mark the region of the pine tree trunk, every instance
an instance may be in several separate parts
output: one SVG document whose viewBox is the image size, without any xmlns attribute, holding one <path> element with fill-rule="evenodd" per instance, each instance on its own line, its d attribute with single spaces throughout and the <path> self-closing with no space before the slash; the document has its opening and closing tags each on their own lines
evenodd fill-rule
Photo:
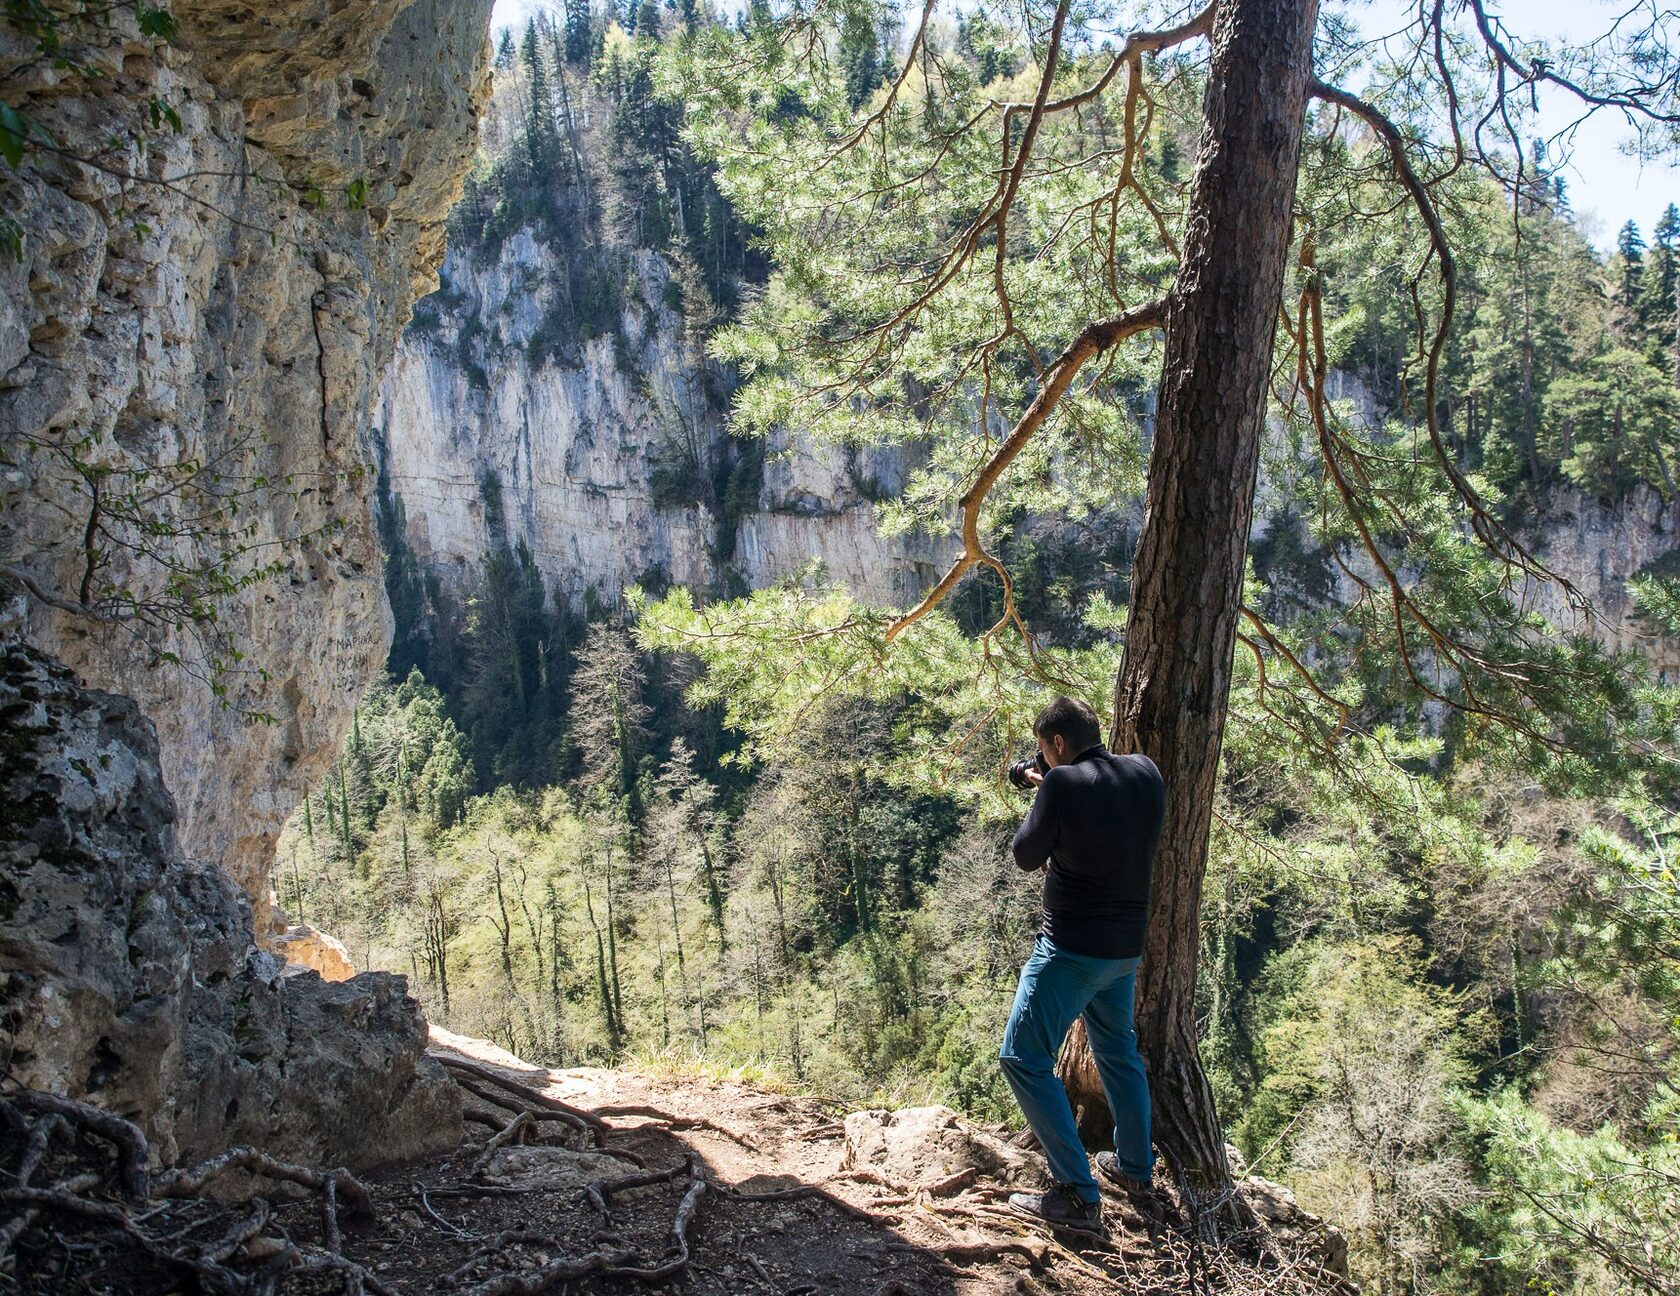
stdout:
<svg viewBox="0 0 1680 1296">
<path fill-rule="evenodd" d="M 1533 491 L 1538 492 L 1542 484 L 1542 474 L 1538 457 L 1534 384 L 1534 353 L 1528 267 L 1525 259 L 1522 270 L 1523 329 L 1521 372 L 1521 397 L 1523 410 L 1521 431 Z"/>
<path fill-rule="evenodd" d="M 549 967 L 549 1003 L 552 1016 L 551 1053 L 555 1064 L 563 1065 L 565 1061 L 564 1048 L 564 1002 L 561 983 L 562 950 L 559 904 L 556 889 L 552 881 L 546 883 L 549 937 L 548 963 Z"/>
<path fill-rule="evenodd" d="M 606 932 L 608 965 L 610 972 L 614 1018 L 618 1025 L 618 1033 L 622 1036 L 624 1019 L 616 937 L 617 917 L 614 897 L 612 859 L 609 852 L 606 863 Z"/>
<path fill-rule="evenodd" d="M 434 977 L 440 992 L 443 1012 L 446 1018 L 449 1012 L 450 1000 L 447 972 L 447 951 L 448 929 L 441 893 L 435 889 L 435 883 L 427 898 L 428 957 L 433 969 Z"/>
<path fill-rule="evenodd" d="M 687 977 L 685 952 L 681 937 L 679 913 L 674 889 L 674 868 L 671 860 L 668 856 L 664 863 L 669 903 L 672 920 L 672 931 L 685 1013 L 692 1016 L 695 1010 L 695 1000 Z M 705 1034 L 702 1026 L 701 1035 Z M 703 1006 L 701 1012 L 703 1022 Z"/>
<path fill-rule="evenodd" d="M 1137 1028 L 1152 1087 L 1155 1141 L 1202 1192 L 1222 1190 L 1229 1182 L 1222 1131 L 1199 1055 L 1194 1007 L 1201 901 L 1274 337 L 1286 270 L 1317 0 L 1223 0 L 1216 19 L 1202 135 L 1186 220 L 1181 266 L 1168 301 L 1163 371 L 1143 522 L 1136 556 L 1124 661 L 1115 687 L 1114 748 L 1151 755 L 1166 779 L 1167 805 L 1139 986 Z M 1083 1116 L 1082 1133 L 1101 1146 L 1110 1137 L 1109 1120 L 1081 1029 L 1064 1052 L 1062 1076 Z"/>
</svg>

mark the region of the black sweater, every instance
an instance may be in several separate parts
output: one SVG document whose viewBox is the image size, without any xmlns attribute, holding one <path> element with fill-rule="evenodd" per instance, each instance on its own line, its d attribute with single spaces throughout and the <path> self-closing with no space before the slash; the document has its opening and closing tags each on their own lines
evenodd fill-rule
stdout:
<svg viewBox="0 0 1680 1296">
<path fill-rule="evenodd" d="M 1019 867 L 1028 871 L 1049 864 L 1043 890 L 1043 932 L 1056 946 L 1077 954 L 1108 958 L 1126 958 L 1141 955 L 1147 920 L 1152 866 L 1161 831 L 1165 801 L 1163 780 L 1154 762 L 1144 755 L 1115 755 L 1099 744 L 1045 774 L 1029 814 L 1014 837 L 1013 852 Z"/>
</svg>

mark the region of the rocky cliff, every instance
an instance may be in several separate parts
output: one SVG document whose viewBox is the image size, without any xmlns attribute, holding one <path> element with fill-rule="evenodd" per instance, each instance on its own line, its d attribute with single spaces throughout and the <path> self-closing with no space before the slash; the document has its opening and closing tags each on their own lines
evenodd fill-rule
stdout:
<svg viewBox="0 0 1680 1296">
<path fill-rule="evenodd" d="M 723 452 L 728 378 L 698 356 L 671 301 L 672 268 L 660 254 L 643 249 L 627 255 L 629 289 L 612 329 L 557 354 L 542 347 L 542 332 L 564 277 L 558 252 L 527 229 L 505 240 L 486 265 L 473 249 L 451 248 L 442 272 L 443 287 L 399 344 L 381 393 L 376 421 L 392 492 L 403 502 L 407 540 L 423 564 L 457 582 L 468 582 L 492 543 L 524 541 L 552 587 L 577 605 L 591 588 L 611 603 L 623 586 L 647 578 L 703 588 L 763 586 L 818 560 L 863 599 L 888 606 L 910 603 L 944 566 L 946 546 L 921 535 L 887 540 L 877 533 L 872 495 L 899 490 L 912 461 L 895 450 L 847 451 L 791 437 L 766 449 L 762 474 L 726 505 L 661 488 L 655 477 L 675 452 L 709 465 Z M 497 501 L 487 508 L 485 485 L 495 481 Z"/>
<path fill-rule="evenodd" d="M 174 806 L 161 780 L 154 731 L 131 700 L 80 687 L 70 673 L 22 644 L 0 650 L 0 797 L 8 809 L 0 824 L 0 1041 L 11 1082 L 50 1093 L 88 1100 L 141 1126 L 161 1164 L 210 1156 L 233 1144 L 254 1144 L 279 1157 L 360 1166 L 451 1149 L 461 1135 L 460 1093 L 425 1052 L 424 1025 L 400 978 L 378 972 L 331 984 L 312 972 L 287 972 L 252 942 L 250 903 L 223 870 L 182 857 L 175 839 Z"/>
<path fill-rule="evenodd" d="M 1651 663 L 1663 683 L 1680 681 L 1680 640 L 1640 614 L 1629 595 L 1628 581 L 1646 571 L 1672 576 L 1675 554 L 1680 548 L 1680 501 L 1665 501 L 1650 487 L 1641 487 L 1614 505 L 1570 491 L 1553 491 L 1526 528 L 1536 539 L 1539 556 L 1589 598 L 1596 614 L 1590 632 L 1615 650 L 1637 653 Z M 1568 624 L 1573 620 L 1564 592 L 1554 585 L 1534 591 L 1536 606 L 1555 623 Z"/>
<path fill-rule="evenodd" d="M 657 477 L 662 454 L 686 437 L 713 454 L 726 442 L 725 403 L 698 394 L 728 384 L 726 376 L 705 381 L 680 312 L 669 304 L 672 267 L 654 251 L 633 254 L 632 292 L 612 333 L 594 337 L 569 355 L 546 352 L 542 335 L 562 274 L 557 251 L 528 228 L 507 239 L 487 265 L 469 248 L 450 248 L 439 289 L 401 339 L 381 389 L 374 423 L 392 493 L 403 502 L 406 540 L 422 563 L 457 587 L 471 586 L 490 547 L 523 540 L 553 589 L 580 607 L 588 590 L 610 605 L 624 585 L 652 579 L 706 589 L 757 588 L 783 578 L 815 559 L 867 603 L 900 608 L 915 600 L 949 564 L 952 537 L 878 535 L 872 499 L 899 491 L 915 459 L 902 450 L 849 451 L 790 435 L 769 446 L 746 508 L 720 519 L 704 502 L 662 501 Z M 1559 488 L 1533 519 L 1515 519 L 1542 558 L 1590 599 L 1598 615 L 1589 627 L 1605 644 L 1647 656 L 1661 671 L 1680 672 L 1680 643 L 1638 618 L 1627 593 L 1628 578 L 1671 554 L 1680 536 L 1680 512 L 1646 487 L 1614 506 Z M 1332 394 L 1364 422 L 1381 423 L 1384 411 L 1366 384 L 1338 372 Z M 1560 587 L 1536 585 L 1529 598 L 1557 624 L 1584 629 Z M 1263 481 L 1255 524 L 1257 540 L 1288 504 Z M 1135 508 L 1119 520 L 1137 525 Z"/>
<path fill-rule="evenodd" d="M 67 71 L 11 24 L 0 24 L 0 73 L 10 101 L 55 140 L 0 174 L 0 208 L 22 226 L 22 259 L 0 261 L 0 552 L 11 586 L 30 588 L 26 635 L 101 686 L 133 696 L 156 723 L 165 778 L 180 800 L 180 844 L 189 855 L 222 864 L 260 903 L 276 836 L 302 790 L 321 775 L 343 735 L 354 701 L 380 667 L 389 633 L 370 509 L 365 434 L 396 335 L 443 253 L 443 224 L 473 151 L 476 116 L 487 94 L 487 0 L 314 0 L 301 4 L 179 0 L 174 39 L 142 34 L 133 9 L 113 7 L 108 24 L 64 30 L 65 51 L 90 71 Z"/>
</svg>

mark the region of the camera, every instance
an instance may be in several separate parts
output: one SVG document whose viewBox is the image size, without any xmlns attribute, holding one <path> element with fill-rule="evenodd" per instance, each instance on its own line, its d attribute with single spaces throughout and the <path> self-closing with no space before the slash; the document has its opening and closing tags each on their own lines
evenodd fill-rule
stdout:
<svg viewBox="0 0 1680 1296">
<path fill-rule="evenodd" d="M 1025 790 L 1034 786 L 1027 776 L 1029 771 L 1036 770 L 1041 776 L 1048 772 L 1049 766 L 1045 763 L 1042 753 L 1035 752 L 1033 756 L 1015 761 L 1008 769 L 1009 780 L 1015 787 Z"/>
</svg>

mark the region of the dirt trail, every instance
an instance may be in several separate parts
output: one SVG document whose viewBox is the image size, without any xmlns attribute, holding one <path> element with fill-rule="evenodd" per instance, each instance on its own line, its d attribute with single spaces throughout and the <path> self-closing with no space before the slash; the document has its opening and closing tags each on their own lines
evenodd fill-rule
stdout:
<svg viewBox="0 0 1680 1296">
<path fill-rule="evenodd" d="M 938 1249 L 958 1240 L 981 1246 L 981 1238 L 928 1218 L 923 1221 L 893 1188 L 861 1179 L 839 1179 L 846 1148 L 844 1125 L 815 1100 L 766 1093 L 740 1084 L 591 1068 L 548 1071 L 532 1067 L 491 1044 L 434 1031 L 434 1051 L 467 1057 L 611 1122 L 613 1143 L 636 1151 L 657 1168 L 695 1152 L 714 1182 L 750 1194 L 813 1187 L 811 1196 L 754 1203 L 715 1193 L 702 1205 L 692 1235 L 694 1253 L 687 1272 L 669 1290 L 702 1293 L 775 1293 L 779 1296 L 894 1292 L 970 1294 L 1035 1290 L 1016 1281 L 1029 1270 L 1026 1256 L 1008 1255 L 976 1267 L 952 1267 Z M 675 1185 L 626 1197 L 622 1214 L 667 1230 L 679 1193 Z M 556 1215 L 544 1224 L 527 1214 L 526 1227 L 566 1229 L 562 1219 L 590 1213 L 585 1194 L 574 1191 L 568 1199 L 546 1202 Z M 1010 1233 L 1032 1255 L 1048 1249 L 1023 1227 Z M 623 1281 L 604 1278 L 586 1290 L 621 1290 Z M 1054 1284 L 1045 1291 L 1103 1290 Z"/>
<path fill-rule="evenodd" d="M 951 1140 L 960 1164 L 973 1139 L 982 1157 L 943 1175 L 938 1148 L 918 1165 L 925 1170 L 920 1183 L 906 1182 L 904 1164 L 921 1156 L 919 1125 L 885 1162 L 870 1162 L 833 1112 L 816 1100 L 768 1093 L 735 1083 L 588 1068 L 545 1071 L 486 1043 L 434 1030 L 433 1054 L 473 1064 L 609 1122 L 607 1144 L 641 1157 L 652 1171 L 680 1167 L 693 1154 L 712 1190 L 701 1193 L 688 1232 L 691 1256 L 666 1285 L 593 1275 L 549 1290 L 574 1292 L 659 1291 L 712 1294 L 966 1296 L 994 1293 L 1190 1292 L 1205 1286 L 1322 1290 L 1335 1281 L 1285 1264 L 1244 1281 L 1228 1260 L 1213 1265 L 1159 1227 L 1155 1237 L 1117 1196 L 1105 1198 L 1106 1239 L 1087 1241 L 1056 1236 L 1006 1211 L 1006 1193 L 1036 1177 L 1035 1159 L 1003 1148 L 1002 1141 L 927 1112 L 935 1137 Z M 405 1244 L 355 1256 L 402 1291 L 427 1291 L 447 1274 L 471 1287 L 587 1252 L 604 1227 L 600 1205 L 575 1178 L 554 1188 L 566 1153 L 510 1146 L 495 1154 L 481 1179 L 520 1184 L 519 1195 L 425 1201 L 441 1219 L 412 1216 Z M 686 1172 L 658 1185 L 612 1195 L 607 1233 L 650 1261 L 672 1253 L 671 1230 L 690 1179 Z M 473 1267 L 464 1262 L 476 1247 L 452 1229 L 485 1237 L 510 1228 L 547 1240 L 505 1248 Z M 425 1167 L 442 1191 L 462 1177 L 459 1164 Z M 854 1135 L 877 1134 L 883 1117 L 853 1117 Z M 487 1124 L 470 1137 L 462 1156 L 474 1160 Z M 1010 1157 L 1009 1164 L 984 1164 L 986 1157 Z"/>
<path fill-rule="evenodd" d="M 431 1051 L 461 1089 L 469 1134 L 449 1154 L 368 1174 L 279 1162 L 252 1148 L 231 1149 L 198 1166 L 149 1172 L 146 1138 L 136 1125 L 88 1104 L 17 1087 L 0 1100 L 0 1286 L 21 1296 L 171 1296 L 188 1291 L 243 1296 L 588 1296 L 625 1292 L 741 1296 L 970 1296 L 986 1293 L 1230 1293 L 1234 1296 L 1347 1296 L 1352 1286 L 1319 1266 L 1346 1267 L 1330 1245 L 1340 1237 L 1299 1212 L 1284 1190 L 1249 1179 L 1237 1189 L 1255 1223 L 1235 1240 L 1211 1248 L 1169 1197 L 1148 1223 L 1115 1197 L 1105 1202 L 1106 1237 L 1063 1238 L 1006 1210 L 1009 1191 L 1043 1182 L 1039 1160 L 940 1106 L 837 1115 L 822 1103 L 718 1081 L 592 1069 L 543 1071 L 481 1041 L 435 1032 Z"/>
</svg>

